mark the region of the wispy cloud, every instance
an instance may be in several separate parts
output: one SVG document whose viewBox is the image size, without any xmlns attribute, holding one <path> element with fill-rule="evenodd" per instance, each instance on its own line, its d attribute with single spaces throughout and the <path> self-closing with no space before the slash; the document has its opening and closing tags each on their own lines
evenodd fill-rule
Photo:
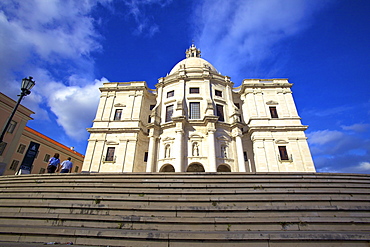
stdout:
<svg viewBox="0 0 370 247">
<path fill-rule="evenodd" d="M 355 124 L 348 126 L 344 126 L 346 125 L 341 126 L 343 130 L 349 130 L 357 132 L 365 132 L 370 129 L 370 124 L 358 123 L 356 124 Z"/>
<path fill-rule="evenodd" d="M 235 76 L 243 69 L 253 74 L 251 70 L 267 57 L 272 61 L 277 54 L 274 47 L 280 41 L 297 34 L 303 30 L 311 23 L 313 15 L 325 7 L 330 1 L 317 1 L 295 0 L 279 1 L 281 0 L 252 0 L 248 1 L 242 0 L 229 1 L 217 0 L 204 1 L 197 10 L 197 17 L 194 21 L 198 28 L 198 33 L 197 42 L 207 56 L 220 71 L 227 71 L 228 75 Z"/>
<path fill-rule="evenodd" d="M 308 140 L 314 159 L 317 171 L 322 172 L 339 172 L 362 173 L 370 173 L 369 165 L 370 159 L 370 142 L 368 138 L 369 134 L 367 124 L 352 124 L 354 125 L 348 126 L 341 131 L 337 130 L 322 130 L 314 131 L 308 134 Z"/>
<path fill-rule="evenodd" d="M 126 7 L 125 11 L 134 18 L 137 25 L 137 34 L 154 35 L 159 30 L 156 24 L 150 21 L 145 12 L 145 7 L 156 4 L 163 7 L 170 3 L 170 0 L 133 0 L 129 1 L 109 0 L 91 0 L 87 1 L 65 0 L 46 1 L 42 0 L 16 0 L 12 1 L 0 1 L 0 81 L 1 91 L 11 97 L 19 93 L 20 78 L 31 75 L 35 78 L 36 84 L 31 94 L 22 103 L 36 112 L 35 119 L 46 121 L 53 121 L 51 115 L 56 116 L 56 121 L 64 130 L 66 134 L 77 140 L 86 139 L 88 134 L 85 129 L 90 126 L 95 115 L 100 93 L 98 89 L 107 78 L 96 79 L 94 74 L 95 68 L 93 52 L 102 52 L 103 48 L 100 42 L 103 38 L 98 32 L 96 27 L 101 23 L 98 18 L 94 18 L 93 11 L 97 8 L 103 6 L 114 12 L 115 4 L 122 3 Z"/>
<path fill-rule="evenodd" d="M 152 20 L 151 16 L 150 15 L 149 17 L 145 10 L 146 6 L 158 5 L 162 7 L 164 7 L 172 2 L 172 0 L 131 0 L 127 1 L 123 1 L 126 6 L 128 7 L 129 11 L 129 15 L 133 17 L 137 25 L 135 32 L 138 35 L 145 34 L 145 35 L 150 37 L 154 35 L 159 32 L 159 26 L 155 23 Z"/>
</svg>

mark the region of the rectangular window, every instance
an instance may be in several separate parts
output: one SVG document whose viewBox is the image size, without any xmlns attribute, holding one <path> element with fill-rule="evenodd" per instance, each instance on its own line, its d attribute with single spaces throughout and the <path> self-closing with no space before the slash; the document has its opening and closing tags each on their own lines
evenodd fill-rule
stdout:
<svg viewBox="0 0 370 247">
<path fill-rule="evenodd" d="M 149 109 L 150 107 L 150 111 L 151 110 L 156 106 L 154 105 L 150 105 Z"/>
<path fill-rule="evenodd" d="M 221 97 L 222 97 L 222 91 L 218 90 L 215 90 L 215 95 Z"/>
<path fill-rule="evenodd" d="M 2 155 L 6 147 L 7 143 L 5 142 L 1 142 L 0 145 L 0 155 Z"/>
<path fill-rule="evenodd" d="M 26 146 L 27 145 L 21 144 L 20 144 L 18 148 L 17 152 L 23 154 L 25 150 Z"/>
<path fill-rule="evenodd" d="M 195 87 L 193 88 L 189 88 L 189 93 L 192 94 L 199 94 L 200 90 L 199 92 L 199 87 Z"/>
<path fill-rule="evenodd" d="M 115 113 L 114 120 L 121 120 L 122 114 L 122 109 L 116 109 Z"/>
<path fill-rule="evenodd" d="M 288 154 L 287 151 L 286 146 L 278 146 L 280 156 L 281 160 L 289 160 Z"/>
<path fill-rule="evenodd" d="M 190 110 L 189 118 L 192 119 L 200 119 L 200 102 L 192 102 L 190 103 L 189 112 Z"/>
<path fill-rule="evenodd" d="M 74 172 L 77 173 L 79 169 L 79 166 L 75 166 Z"/>
<path fill-rule="evenodd" d="M 244 156 L 244 161 L 248 161 L 247 152 L 245 151 L 243 152 Z"/>
<path fill-rule="evenodd" d="M 238 103 L 234 103 L 235 106 L 239 109 L 240 109 L 240 104 Z"/>
<path fill-rule="evenodd" d="M 172 121 L 173 109 L 173 105 L 168 105 L 170 106 L 166 106 L 166 112 L 165 121 L 167 122 Z"/>
<path fill-rule="evenodd" d="M 44 174 L 45 172 L 45 168 L 40 168 L 39 174 Z"/>
<path fill-rule="evenodd" d="M 107 150 L 106 158 L 105 161 L 114 161 L 114 159 L 115 147 L 108 147 Z"/>
<path fill-rule="evenodd" d="M 7 132 L 9 133 L 13 133 L 14 130 L 17 124 L 17 122 L 13 120 L 12 120 L 8 128 Z"/>
<path fill-rule="evenodd" d="M 42 161 L 47 162 L 48 162 L 50 158 L 50 155 L 49 154 L 45 154 L 44 160 Z"/>
<path fill-rule="evenodd" d="M 9 170 L 11 170 L 16 171 L 19 164 L 19 161 L 17 160 L 13 160 L 9 168 Z"/>
<path fill-rule="evenodd" d="M 144 155 L 144 162 L 147 162 L 148 160 L 148 152 L 145 152 Z"/>
<path fill-rule="evenodd" d="M 269 107 L 270 112 L 271 116 L 271 118 L 278 118 L 277 110 L 276 107 Z"/>
<path fill-rule="evenodd" d="M 220 105 L 216 104 L 216 114 L 219 118 L 218 120 L 220 121 L 224 121 L 224 116 L 223 105 Z"/>
<path fill-rule="evenodd" d="M 151 116 L 149 114 L 148 119 L 148 123 L 151 123 Z"/>
<path fill-rule="evenodd" d="M 175 96 L 174 95 L 174 90 L 167 92 L 167 98 Z"/>
</svg>

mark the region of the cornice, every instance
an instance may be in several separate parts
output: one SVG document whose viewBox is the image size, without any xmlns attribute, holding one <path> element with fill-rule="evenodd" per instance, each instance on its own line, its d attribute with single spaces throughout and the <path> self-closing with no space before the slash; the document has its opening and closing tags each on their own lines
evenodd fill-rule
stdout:
<svg viewBox="0 0 370 247">
<path fill-rule="evenodd" d="M 265 132 L 266 131 L 274 131 L 272 132 L 281 131 L 305 131 L 308 127 L 309 126 L 301 125 L 299 126 L 247 126 L 249 127 L 248 132 L 251 133 L 261 131 Z"/>
</svg>

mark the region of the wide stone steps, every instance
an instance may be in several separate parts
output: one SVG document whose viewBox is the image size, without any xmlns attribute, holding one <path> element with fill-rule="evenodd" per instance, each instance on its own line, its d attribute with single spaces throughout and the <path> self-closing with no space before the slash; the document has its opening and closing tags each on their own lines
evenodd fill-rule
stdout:
<svg viewBox="0 0 370 247">
<path fill-rule="evenodd" d="M 0 177 L 0 241 L 29 242 L 73 242 L 81 245 L 104 246 L 258 246 L 370 246 L 370 176 L 358 174 L 282 173 L 260 173 L 254 174 L 238 173 L 134 173 L 130 174 L 55 174 L 12 176 Z"/>
</svg>

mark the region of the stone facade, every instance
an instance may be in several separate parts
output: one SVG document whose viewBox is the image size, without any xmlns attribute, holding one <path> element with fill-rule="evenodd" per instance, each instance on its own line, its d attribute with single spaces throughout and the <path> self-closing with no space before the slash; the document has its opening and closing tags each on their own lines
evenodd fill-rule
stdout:
<svg viewBox="0 0 370 247">
<path fill-rule="evenodd" d="M 105 83 L 101 89 L 101 97 L 93 127 L 88 129 L 90 136 L 83 166 L 83 171 L 94 172 L 182 172 L 186 171 L 227 172 L 314 172 L 315 169 L 304 132 L 308 127 L 302 125 L 296 109 L 291 90 L 292 84 L 285 79 L 245 79 L 240 87 L 234 88 L 230 78 L 221 74 L 208 62 L 200 57 L 200 50 L 193 45 L 186 52 L 186 58 L 175 65 L 167 76 L 159 79 L 155 90 L 149 89 L 145 82 Z"/>
</svg>

